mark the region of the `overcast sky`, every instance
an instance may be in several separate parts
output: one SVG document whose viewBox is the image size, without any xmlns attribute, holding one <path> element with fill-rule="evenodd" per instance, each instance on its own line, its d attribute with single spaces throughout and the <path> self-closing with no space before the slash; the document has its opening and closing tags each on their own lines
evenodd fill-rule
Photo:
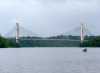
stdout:
<svg viewBox="0 0 100 73">
<path fill-rule="evenodd" d="M 40 34 L 42 36 L 48 36 L 55 35 L 59 34 L 64 33 L 80 25 L 80 22 L 86 23 L 90 31 L 94 33 L 99 35 L 100 33 L 100 0 L 0 0 L 0 33 L 3 34 L 7 33 L 9 31 L 15 26 L 16 22 L 16 17 L 20 24 L 20 25 L 28 29 L 37 34 Z"/>
</svg>

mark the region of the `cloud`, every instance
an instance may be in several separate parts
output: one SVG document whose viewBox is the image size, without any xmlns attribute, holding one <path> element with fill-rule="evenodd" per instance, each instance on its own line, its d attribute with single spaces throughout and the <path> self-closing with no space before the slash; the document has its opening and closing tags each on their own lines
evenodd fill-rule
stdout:
<svg viewBox="0 0 100 73">
<path fill-rule="evenodd" d="M 4 21 L 0 21 L 0 23 L 2 23 L 1 27 L 2 26 L 1 33 L 5 32 L 6 31 L 2 28 L 5 28 L 5 26 L 8 26 L 7 31 L 9 31 L 15 24 L 16 17 L 18 17 L 22 19 L 21 22 L 22 22 L 21 25 L 28 28 L 36 33 L 40 33 L 42 35 L 50 35 L 59 34 L 65 32 L 74 27 L 79 25 L 80 23 L 80 21 L 86 22 L 90 28 L 91 29 L 97 32 L 97 30 L 96 29 L 92 29 L 92 25 L 99 29 L 97 26 L 98 26 L 100 17 L 100 4 L 99 0 L 2 0 L 4 1 L 0 1 L 0 10 L 1 8 L 0 15 L 1 16 L 0 19 Z M 98 33 L 99 35 L 99 32 Z"/>
</svg>

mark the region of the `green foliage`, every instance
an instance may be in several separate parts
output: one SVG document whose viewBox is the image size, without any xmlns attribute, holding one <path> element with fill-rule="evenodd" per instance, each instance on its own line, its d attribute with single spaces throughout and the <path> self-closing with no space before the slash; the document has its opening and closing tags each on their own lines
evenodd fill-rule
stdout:
<svg viewBox="0 0 100 73">
<path fill-rule="evenodd" d="M 14 47 L 15 45 L 15 44 L 11 42 L 7 39 L 2 37 L 1 35 L 0 37 L 0 48 L 5 48 Z"/>
<path fill-rule="evenodd" d="M 87 40 L 89 41 L 84 42 L 82 46 L 89 47 L 100 47 L 100 36 L 95 36 L 94 38 L 90 39 Z"/>
<path fill-rule="evenodd" d="M 2 37 L 0 37 L 0 47 L 4 48 L 11 47 L 80 47 L 78 46 L 85 47 L 100 47 L 100 36 L 86 36 L 84 42 L 82 43 L 79 42 L 81 41 L 74 41 L 76 40 L 80 40 L 80 36 L 70 36 L 72 35 L 68 36 L 58 35 L 60 36 L 46 37 L 45 38 L 39 37 L 23 37 L 19 39 L 19 43 L 14 42 L 16 41 L 15 38 L 10 38 L 6 39 Z M 23 40 L 25 39 L 31 39 L 29 40 Z M 62 40 L 57 40 L 57 39 L 61 39 Z M 70 39 L 71 40 L 66 40 L 66 39 Z M 42 40 L 45 39 L 47 40 Z M 55 40 L 52 40 L 53 39 Z"/>
</svg>

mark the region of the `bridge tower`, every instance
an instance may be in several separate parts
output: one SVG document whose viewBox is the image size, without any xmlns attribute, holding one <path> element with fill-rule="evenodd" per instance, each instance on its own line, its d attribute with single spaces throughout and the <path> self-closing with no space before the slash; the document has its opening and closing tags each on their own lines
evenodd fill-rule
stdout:
<svg viewBox="0 0 100 73">
<path fill-rule="evenodd" d="M 87 37 L 87 30 L 89 29 L 86 28 L 86 24 L 81 23 L 81 26 L 80 37 L 81 42 L 83 42 L 85 38 L 86 35 Z"/>
<path fill-rule="evenodd" d="M 16 43 L 19 43 L 19 29 L 20 31 L 19 27 L 19 23 L 17 22 L 16 22 Z"/>
<path fill-rule="evenodd" d="M 81 23 L 81 28 L 80 37 L 81 43 L 83 43 L 85 34 L 84 33 L 84 25 L 85 24 Z"/>
</svg>

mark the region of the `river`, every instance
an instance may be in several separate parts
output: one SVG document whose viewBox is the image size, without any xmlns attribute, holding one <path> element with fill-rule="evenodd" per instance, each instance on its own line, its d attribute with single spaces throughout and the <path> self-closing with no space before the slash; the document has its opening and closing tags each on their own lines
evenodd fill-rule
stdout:
<svg viewBox="0 0 100 73">
<path fill-rule="evenodd" d="M 71 47 L 73 48 L 67 47 L 63 47 L 65 48 L 59 47 L 55 47 L 49 48 L 47 47 L 43 48 L 45 47 L 40 48 L 36 47 L 34 48 L 4 48 L 6 49 L 1 48 L 0 51 L 0 73 L 100 73 L 100 48 L 88 48 L 88 52 L 86 53 L 82 52 L 82 49 L 81 48 L 77 48 Z"/>
</svg>

